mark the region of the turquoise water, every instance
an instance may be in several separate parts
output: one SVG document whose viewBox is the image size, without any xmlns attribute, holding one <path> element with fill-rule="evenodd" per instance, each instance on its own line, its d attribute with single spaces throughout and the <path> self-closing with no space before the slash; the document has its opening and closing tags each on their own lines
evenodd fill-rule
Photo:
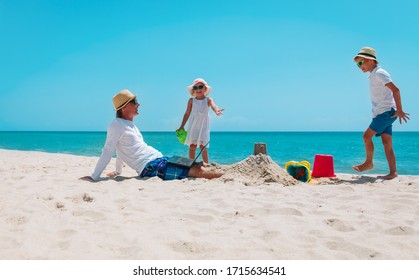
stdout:
<svg viewBox="0 0 419 280">
<path fill-rule="evenodd" d="M 255 142 L 263 142 L 267 144 L 268 153 L 275 162 L 282 166 L 289 160 L 307 160 L 313 164 L 315 154 L 329 154 L 334 156 L 335 173 L 356 173 L 352 170 L 351 165 L 362 163 L 364 159 L 364 149 L 362 137 L 362 132 L 211 132 L 211 146 L 209 150 L 210 161 L 214 161 L 223 164 L 230 164 L 240 161 L 252 154 Z M 99 156 L 106 138 L 106 132 L 0 132 L 0 149 L 29 150 L 90 156 Z M 393 144 L 397 159 L 397 166 L 400 174 L 419 175 L 419 132 L 393 132 Z M 143 132 L 144 139 L 150 145 L 161 151 L 164 155 L 188 155 L 188 147 L 180 144 L 177 140 L 174 132 Z M 388 168 L 380 138 L 374 138 L 375 148 L 375 170 L 366 173 L 382 174 L 388 172 Z"/>
</svg>

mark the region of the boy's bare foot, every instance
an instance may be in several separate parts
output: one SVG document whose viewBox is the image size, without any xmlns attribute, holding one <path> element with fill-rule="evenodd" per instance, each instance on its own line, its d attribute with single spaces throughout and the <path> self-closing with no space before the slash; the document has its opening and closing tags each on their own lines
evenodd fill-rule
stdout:
<svg viewBox="0 0 419 280">
<path fill-rule="evenodd" d="M 378 178 L 386 180 L 390 180 L 396 178 L 398 175 L 396 172 L 395 173 L 391 173 L 387 175 L 383 176 L 379 176 Z"/>
<path fill-rule="evenodd" d="M 367 170 L 371 170 L 373 168 L 373 164 L 371 163 L 364 162 L 363 164 L 355 166 L 352 166 L 353 169 L 359 172 L 362 172 Z"/>
</svg>

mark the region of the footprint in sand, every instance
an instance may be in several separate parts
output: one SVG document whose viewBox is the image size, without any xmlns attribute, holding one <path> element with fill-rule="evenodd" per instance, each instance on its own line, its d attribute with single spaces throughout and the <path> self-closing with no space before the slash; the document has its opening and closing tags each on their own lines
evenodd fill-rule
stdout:
<svg viewBox="0 0 419 280">
<path fill-rule="evenodd" d="M 16 217 L 11 217 L 6 219 L 6 221 L 8 224 L 20 226 L 19 225 L 25 224 L 28 220 L 29 219 L 25 216 L 14 216 Z"/>
<path fill-rule="evenodd" d="M 406 226 L 399 226 L 391 228 L 390 228 L 384 231 L 386 234 L 395 235 L 412 235 L 416 232 L 415 231 L 413 228 Z"/>
<path fill-rule="evenodd" d="M 85 202 L 89 203 L 94 201 L 95 199 L 94 197 L 86 193 L 83 193 L 83 194 L 71 197 L 66 197 L 66 199 L 70 199 L 72 202 L 77 203 Z"/>
<path fill-rule="evenodd" d="M 65 229 L 67 230 L 62 230 L 57 232 L 56 236 L 58 237 L 59 241 L 55 244 L 53 246 L 54 250 L 56 248 L 58 248 L 62 250 L 67 250 L 69 249 L 72 242 L 71 243 L 71 238 L 78 232 L 72 229 Z"/>
<path fill-rule="evenodd" d="M 333 241 L 329 241 L 324 244 L 329 249 L 338 253 L 338 259 L 353 259 L 354 257 L 362 259 L 370 259 L 379 258 L 383 255 L 379 252 L 378 252 L 373 249 L 365 247 L 349 242 L 344 241 L 344 240 L 340 238 Z"/>
<path fill-rule="evenodd" d="M 181 253 L 185 253 L 186 254 L 190 253 L 199 254 L 209 250 L 208 249 L 208 248 L 204 246 L 194 242 L 181 241 L 174 243 L 170 244 L 170 245 L 174 251 Z"/>
<path fill-rule="evenodd" d="M 94 201 L 94 197 L 93 197 L 86 193 L 84 193 L 82 198 L 84 202 L 92 202 Z"/>
<path fill-rule="evenodd" d="M 60 210 L 65 210 L 65 207 L 63 203 L 61 202 L 57 202 L 56 204 L 56 208 Z"/>
<path fill-rule="evenodd" d="M 329 226 L 338 231 L 345 232 L 354 231 L 354 228 L 349 226 L 346 226 L 343 222 L 338 219 L 328 219 L 324 222 Z"/>
</svg>

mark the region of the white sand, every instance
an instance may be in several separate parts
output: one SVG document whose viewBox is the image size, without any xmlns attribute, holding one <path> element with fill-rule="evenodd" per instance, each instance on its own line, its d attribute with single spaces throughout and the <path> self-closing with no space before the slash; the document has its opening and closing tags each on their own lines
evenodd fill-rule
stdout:
<svg viewBox="0 0 419 280">
<path fill-rule="evenodd" d="M 94 183 L 78 180 L 82 176 L 91 174 L 98 158 L 46 153 L 0 150 L 0 259 L 300 259 L 419 259 L 419 176 L 402 176 L 390 181 L 384 181 L 372 176 L 357 176 L 339 173 L 337 179 L 319 179 L 320 185 L 298 183 L 268 159 L 251 157 L 233 166 L 223 167 L 228 173 L 221 178 L 214 180 L 199 179 L 162 182 L 159 178 L 138 179 L 134 171 L 125 166 L 123 176 Z M 111 162 L 106 171 L 112 171 L 115 163 Z"/>
</svg>

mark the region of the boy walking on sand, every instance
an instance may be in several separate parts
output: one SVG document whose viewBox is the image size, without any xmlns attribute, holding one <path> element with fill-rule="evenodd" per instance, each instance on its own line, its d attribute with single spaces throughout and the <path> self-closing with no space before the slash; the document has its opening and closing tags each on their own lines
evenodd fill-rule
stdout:
<svg viewBox="0 0 419 280">
<path fill-rule="evenodd" d="M 400 91 L 393 82 L 388 72 L 379 66 L 376 56 L 376 51 L 369 47 L 365 47 L 353 58 L 357 65 L 363 72 L 370 72 L 369 80 L 370 86 L 370 92 L 372 104 L 372 122 L 364 133 L 363 137 L 366 153 L 366 158 L 365 162 L 359 165 L 353 166 L 353 169 L 359 172 L 369 170 L 373 168 L 373 162 L 374 146 L 372 140 L 372 136 L 381 136 L 387 161 L 389 166 L 390 172 L 381 178 L 389 180 L 397 177 L 396 160 L 392 144 L 392 124 L 398 117 L 400 124 L 409 120 L 409 114 L 403 111 L 402 106 Z"/>
</svg>

